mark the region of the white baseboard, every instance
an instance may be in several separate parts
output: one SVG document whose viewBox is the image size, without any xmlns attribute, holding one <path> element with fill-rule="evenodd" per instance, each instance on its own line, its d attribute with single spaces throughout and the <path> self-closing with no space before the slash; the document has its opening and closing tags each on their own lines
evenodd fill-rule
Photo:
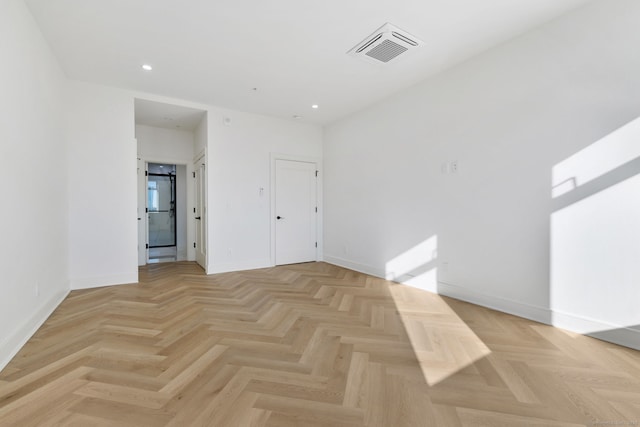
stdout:
<svg viewBox="0 0 640 427">
<path fill-rule="evenodd" d="M 410 278 L 402 282 L 407 285 L 420 288 L 446 296 L 520 317 L 596 338 L 634 349 L 640 350 L 640 326 L 636 325 L 632 327 L 616 325 L 585 317 L 553 310 L 544 307 L 536 306 L 478 292 L 460 286 L 442 282 L 437 282 L 437 289 L 417 283 L 412 283 Z M 385 278 L 385 272 L 375 267 L 328 255 L 324 255 L 325 262 L 381 278 Z"/>
<path fill-rule="evenodd" d="M 550 325 L 551 319 L 551 313 L 549 309 L 525 304 L 510 300 L 475 292 L 459 286 L 441 282 L 438 282 L 436 287 L 434 284 L 426 284 L 412 283 L 411 277 L 401 282 L 406 285 L 420 288 L 424 290 L 461 300 L 492 309 Z M 385 277 L 385 272 L 378 268 L 371 266 L 328 255 L 325 255 L 325 262 L 374 276 L 393 280 L 393 277 L 389 278 Z"/>
<path fill-rule="evenodd" d="M 124 273 L 116 275 L 72 279 L 70 283 L 71 287 L 71 290 L 77 290 L 94 288 L 107 286 L 127 284 L 138 283 L 138 272 L 137 271 L 130 273 Z"/>
<path fill-rule="evenodd" d="M 246 270 L 250 270 L 273 267 L 269 259 L 259 259 L 257 260 L 251 260 L 229 263 L 225 263 L 213 264 L 207 267 L 207 275 L 222 273 L 240 271 Z"/>
<path fill-rule="evenodd" d="M 62 291 L 57 293 L 42 305 L 33 315 L 30 320 L 17 329 L 0 347 L 0 371 L 6 366 L 33 335 L 42 325 L 47 319 L 66 297 L 70 291 Z"/>
<path fill-rule="evenodd" d="M 552 320 L 553 326 L 574 332 L 594 337 L 599 339 L 635 349 L 640 351 L 640 331 L 637 326 L 633 327 L 622 326 L 600 321 L 586 317 L 559 311 L 553 311 L 553 318 Z"/>
<path fill-rule="evenodd" d="M 508 299 L 493 296 L 473 291 L 463 287 L 442 282 L 438 282 L 438 293 L 442 295 L 450 297 L 478 305 L 520 317 L 546 324 L 551 324 L 551 311 L 546 308 L 522 303 Z"/>
<path fill-rule="evenodd" d="M 324 258 L 324 262 L 342 267 L 373 276 L 385 279 L 386 272 L 378 268 L 363 264 L 357 263 L 352 261 L 337 257 L 325 254 L 323 258 Z"/>
</svg>

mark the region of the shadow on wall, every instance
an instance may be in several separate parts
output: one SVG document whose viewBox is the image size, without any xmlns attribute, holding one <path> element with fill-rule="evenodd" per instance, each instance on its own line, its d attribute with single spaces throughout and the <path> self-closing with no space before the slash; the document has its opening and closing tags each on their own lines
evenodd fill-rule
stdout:
<svg viewBox="0 0 640 427">
<path fill-rule="evenodd" d="M 640 118 L 632 121 L 582 150 L 554 166 L 552 170 L 552 195 L 554 199 L 590 184 L 591 188 L 581 188 L 583 194 L 592 194 L 607 187 L 602 187 L 604 183 L 618 182 L 622 179 L 630 177 L 629 173 L 634 171 L 629 163 L 640 158 Z"/>
<path fill-rule="evenodd" d="M 445 292 L 438 288 L 438 257 L 439 235 L 433 234 L 385 263 L 385 278 L 408 286 L 386 282 L 395 307 L 431 395 L 448 394 L 450 385 L 468 384 L 470 378 L 492 378 L 493 385 L 511 393 L 521 402 L 538 404 L 546 398 L 546 393 L 535 393 L 521 383 L 527 372 L 523 362 L 537 356 L 546 361 L 550 355 L 570 366 L 574 361 L 572 356 L 592 347 L 594 342 L 581 334 L 640 350 L 640 183 L 640 118 L 615 131 L 553 167 L 550 220 L 550 297 L 548 323 L 577 333 L 568 332 L 508 314 L 488 315 L 488 309 L 434 294 Z M 469 399 L 484 399 L 478 395 L 469 389 Z M 491 296 L 487 294 L 485 304 L 491 307 Z M 439 266 L 445 274 L 446 263 Z M 544 381 L 554 381 L 552 374 Z M 576 422 L 586 421 L 577 415 Z"/>
<path fill-rule="evenodd" d="M 565 329 L 635 348 L 640 350 L 640 224 L 640 119 L 636 119 L 554 166 L 552 172 L 552 209 L 550 215 L 550 257 L 549 308 L 550 315 L 539 319 Z M 438 289 L 438 235 L 435 234 L 385 263 L 385 279 L 436 293 L 448 293 Z M 492 296 L 486 295 L 480 303 L 492 307 Z M 447 266 L 441 264 L 442 274 Z"/>
<path fill-rule="evenodd" d="M 640 241 L 640 119 L 636 119 L 554 166 L 552 172 L 551 254 L 550 303 L 553 325 L 636 348 L 640 348 Z"/>
</svg>

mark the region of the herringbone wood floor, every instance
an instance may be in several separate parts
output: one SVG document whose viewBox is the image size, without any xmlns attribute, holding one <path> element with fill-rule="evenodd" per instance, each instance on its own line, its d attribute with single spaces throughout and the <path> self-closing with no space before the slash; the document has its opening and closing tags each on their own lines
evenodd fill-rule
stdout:
<svg viewBox="0 0 640 427">
<path fill-rule="evenodd" d="M 140 270 L 140 284 L 72 292 L 0 375 L 0 424 L 23 426 L 324 426 L 550 426 L 631 425 L 640 419 L 640 354 L 614 345 L 322 263 L 314 263 L 208 276 L 192 263 L 150 265 Z"/>
</svg>

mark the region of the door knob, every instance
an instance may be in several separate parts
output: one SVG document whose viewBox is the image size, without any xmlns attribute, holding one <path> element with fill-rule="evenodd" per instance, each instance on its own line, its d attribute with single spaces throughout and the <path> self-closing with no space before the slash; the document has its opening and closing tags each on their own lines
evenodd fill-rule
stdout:
<svg viewBox="0 0 640 427">
<path fill-rule="evenodd" d="M 284 217 L 279 216 L 275 217 L 279 220 L 282 219 L 284 219 Z"/>
<path fill-rule="evenodd" d="M 201 220 L 201 217 L 199 216 L 194 218 L 197 220 Z"/>
</svg>

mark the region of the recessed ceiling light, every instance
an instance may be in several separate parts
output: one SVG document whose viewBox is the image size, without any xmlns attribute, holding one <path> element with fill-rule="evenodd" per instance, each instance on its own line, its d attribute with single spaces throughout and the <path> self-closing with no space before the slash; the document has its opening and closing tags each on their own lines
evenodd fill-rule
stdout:
<svg viewBox="0 0 640 427">
<path fill-rule="evenodd" d="M 150 71 L 154 68 L 151 65 L 147 64 L 143 64 L 142 67 L 143 70 L 148 71 Z"/>
<path fill-rule="evenodd" d="M 320 107 L 316 104 L 313 104 L 311 107 L 314 109 L 318 109 Z"/>
</svg>

